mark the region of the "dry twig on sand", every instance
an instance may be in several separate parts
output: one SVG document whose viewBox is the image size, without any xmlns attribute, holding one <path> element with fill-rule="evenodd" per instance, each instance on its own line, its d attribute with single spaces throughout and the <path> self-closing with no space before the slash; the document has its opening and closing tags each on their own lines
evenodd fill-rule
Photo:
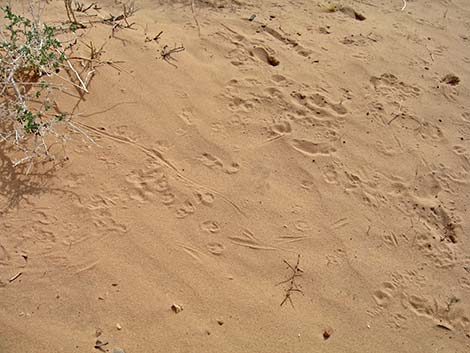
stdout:
<svg viewBox="0 0 470 353">
<path fill-rule="evenodd" d="M 290 263 L 285 260 L 282 261 L 287 265 L 289 270 L 293 273 L 285 280 L 277 284 L 278 285 L 284 284 L 288 284 L 285 291 L 285 295 L 283 300 L 280 305 L 281 306 L 287 302 L 285 301 L 289 301 L 293 308 L 294 307 L 293 302 L 291 297 L 293 293 L 297 292 L 303 294 L 303 292 L 300 286 L 296 281 L 297 278 L 302 276 L 303 270 L 299 267 L 300 263 L 300 255 L 299 253 L 295 266 L 291 265 Z"/>
<path fill-rule="evenodd" d="M 407 1 L 406 0 L 402 0 L 403 2 L 403 6 L 401 10 L 402 11 L 404 11 L 406 9 L 407 5 Z"/>
<path fill-rule="evenodd" d="M 76 26 L 80 28 L 85 28 L 85 25 L 84 25 L 77 20 L 75 14 L 74 10 L 72 6 L 72 0 L 64 0 L 64 4 L 66 9 L 68 19 L 71 24 Z"/>
<path fill-rule="evenodd" d="M 11 283 L 13 282 L 20 277 L 23 273 L 24 272 L 18 272 L 18 273 L 9 279 L 10 284 Z"/>
<path fill-rule="evenodd" d="M 124 4 L 122 8 L 122 13 L 117 16 L 111 15 L 107 18 L 103 19 L 103 22 L 112 26 L 112 36 L 114 36 L 115 32 L 120 29 L 134 29 L 132 28 L 135 24 L 135 22 L 130 23 L 128 20 L 137 10 L 133 1 L 129 4 Z"/>
<path fill-rule="evenodd" d="M 147 34 L 144 41 L 147 43 L 147 42 L 151 42 L 153 41 L 158 42 L 162 35 L 163 35 L 163 31 L 160 31 L 157 35 L 153 37 L 148 37 Z"/>
<path fill-rule="evenodd" d="M 165 45 L 162 49 L 160 55 L 161 53 L 161 58 L 167 62 L 168 63 L 176 67 L 177 66 L 170 61 L 171 60 L 177 61 L 176 60 L 176 59 L 172 57 L 172 54 L 178 53 L 184 51 L 185 49 L 183 45 L 177 46 L 176 45 L 172 48 L 171 48 L 167 45 Z"/>
<path fill-rule="evenodd" d="M 195 4 L 194 0 L 191 0 L 191 8 L 194 20 L 196 24 L 198 31 L 199 38 L 201 36 L 201 32 L 199 23 L 197 17 L 196 18 Z"/>
<path fill-rule="evenodd" d="M 94 10 L 98 10 L 101 8 L 97 5 L 98 4 L 94 2 L 87 6 L 82 3 L 78 2 L 80 1 L 75 1 L 75 11 L 83 13 L 85 13 L 89 10 L 93 8 Z"/>
</svg>

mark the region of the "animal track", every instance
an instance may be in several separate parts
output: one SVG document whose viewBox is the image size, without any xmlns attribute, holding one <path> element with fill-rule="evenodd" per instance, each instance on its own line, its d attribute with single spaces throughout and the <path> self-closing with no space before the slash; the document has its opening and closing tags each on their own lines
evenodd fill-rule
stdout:
<svg viewBox="0 0 470 353">
<path fill-rule="evenodd" d="M 295 52 L 303 57 L 309 57 L 313 52 L 313 50 L 307 48 L 301 45 L 296 41 L 292 39 L 287 35 L 282 34 L 278 31 L 268 26 L 263 26 L 265 27 L 262 27 L 265 32 L 269 34 L 276 39 L 285 44 L 293 48 L 294 48 Z"/>
<path fill-rule="evenodd" d="M 406 323 L 408 319 L 407 316 L 401 313 L 393 313 L 395 314 L 391 314 L 389 319 L 387 322 L 388 326 L 395 329 L 406 329 L 407 327 Z"/>
<path fill-rule="evenodd" d="M 288 122 L 290 121 L 282 120 L 269 126 L 269 130 L 271 135 L 274 136 L 281 136 L 289 134 L 292 132 L 292 128 L 290 123 Z"/>
<path fill-rule="evenodd" d="M 302 220 L 298 220 L 294 222 L 294 226 L 298 231 L 303 232 L 307 231 L 311 229 L 311 225 L 306 221 Z"/>
<path fill-rule="evenodd" d="M 182 219 L 195 213 L 199 205 L 207 206 L 211 206 L 215 200 L 215 195 L 210 192 L 198 191 L 194 191 L 191 198 L 186 199 L 183 204 L 178 207 L 176 211 L 176 218 Z"/>
<path fill-rule="evenodd" d="M 468 122 L 470 122 L 470 112 L 465 112 L 463 113 L 462 113 L 461 117 L 463 121 Z"/>
<path fill-rule="evenodd" d="M 169 192 L 163 192 L 161 196 L 161 201 L 164 205 L 169 206 L 175 203 L 176 196 L 173 193 Z"/>
<path fill-rule="evenodd" d="M 243 231 L 241 236 L 229 236 L 229 238 L 233 244 L 245 247 L 256 250 L 276 250 L 276 248 L 264 244 L 258 240 L 252 232 L 246 229 Z"/>
<path fill-rule="evenodd" d="M 176 211 L 176 217 L 180 219 L 185 218 L 190 215 L 194 214 L 194 213 L 196 209 L 194 204 L 191 200 L 187 200 L 183 202 L 182 206 L 179 207 Z"/>
<path fill-rule="evenodd" d="M 406 100 L 407 98 L 418 97 L 421 91 L 418 87 L 407 84 L 400 80 L 394 75 L 390 73 L 385 73 L 378 77 L 376 76 L 371 77 L 370 81 L 376 92 L 377 92 L 386 97 L 393 102 L 394 102 L 398 99 L 402 101 Z"/>
<path fill-rule="evenodd" d="M 135 170 L 126 177 L 126 181 L 132 186 L 129 197 L 141 203 L 148 203 L 158 198 L 163 205 L 168 206 L 172 206 L 177 202 L 177 198 L 170 185 L 168 178 L 161 166 L 155 164 L 151 164 L 145 169 Z M 206 191 L 194 191 L 190 197 L 186 199 L 183 203 L 177 206 L 175 213 L 177 218 L 182 219 L 195 213 L 197 205 L 201 204 L 205 206 L 211 206 L 215 200 L 215 196 L 212 192 Z M 206 161 L 213 163 L 214 166 L 220 166 L 217 159 L 207 159 Z"/>
<path fill-rule="evenodd" d="M 465 289 L 470 290 L 470 278 L 464 277 L 463 277 L 459 279 L 459 283 L 461 287 Z"/>
<path fill-rule="evenodd" d="M 302 127 L 301 132 L 309 130 L 308 136 L 315 139 L 333 141 L 338 139 L 339 131 L 345 122 L 345 117 L 349 110 L 340 102 L 334 102 L 319 92 L 309 92 L 309 86 L 305 84 L 296 84 L 297 90 L 288 89 L 295 84 L 281 75 L 274 75 L 263 85 L 260 81 L 249 78 L 230 80 L 226 86 L 225 92 L 222 96 L 224 100 L 229 100 L 229 109 L 236 112 L 231 120 L 230 126 L 226 128 L 226 132 L 235 128 L 240 129 L 246 139 L 248 131 L 257 142 L 261 136 L 265 140 L 262 144 L 271 142 L 280 137 L 290 134 L 295 134 L 295 129 L 298 124 Z M 250 110 L 254 110 L 267 118 L 252 119 L 251 115 L 245 113 Z M 259 129 L 259 122 L 264 120 L 266 123 L 263 129 Z M 273 81 L 277 83 L 276 87 L 269 86 Z M 217 163 L 217 161 L 211 161 L 206 163 Z M 263 136 L 269 135 L 268 140 Z"/>
<path fill-rule="evenodd" d="M 373 33 L 369 33 L 367 36 L 361 35 L 363 34 L 356 35 L 352 34 L 348 36 L 345 36 L 340 42 L 345 45 L 363 47 L 377 42 L 381 40 L 382 38 L 381 36 Z"/>
<path fill-rule="evenodd" d="M 435 298 L 429 298 L 425 296 L 410 294 L 405 294 L 405 300 L 404 305 L 417 315 L 434 321 L 435 324 L 446 329 L 451 330 L 459 329 L 465 332 L 470 326 L 470 321 L 463 308 L 459 306 L 460 299 L 454 296 L 450 296 L 444 301 L 438 300 Z"/>
<path fill-rule="evenodd" d="M 303 180 L 300 184 L 301 187 L 306 190 L 312 190 L 315 186 L 314 182 L 310 180 Z"/>
<path fill-rule="evenodd" d="M 323 173 L 324 180 L 329 184 L 339 184 L 339 178 L 338 173 L 333 165 L 330 164 L 330 165 L 325 166 Z"/>
<path fill-rule="evenodd" d="M 291 142 L 291 146 L 296 150 L 304 154 L 309 156 L 324 155 L 329 155 L 334 152 L 336 152 L 336 149 L 328 143 L 316 143 L 306 140 L 301 140 L 293 139 Z"/>
<path fill-rule="evenodd" d="M 429 284 L 429 280 L 418 271 L 410 270 L 403 272 L 396 272 L 392 274 L 391 281 L 383 283 L 380 289 L 376 290 L 372 295 L 377 305 L 377 307 L 369 311 L 373 316 L 386 314 L 388 312 L 383 308 L 387 308 L 392 312 L 389 316 L 388 321 L 391 327 L 402 328 L 406 323 L 408 314 L 404 312 L 393 312 L 397 308 L 403 308 L 416 315 L 434 321 L 435 324 L 446 328 L 452 330 L 456 329 L 465 332 L 470 326 L 469 320 L 463 304 L 460 299 L 452 295 L 443 300 L 441 297 L 423 295 L 424 290 L 433 294 L 432 288 L 428 288 Z"/>
<path fill-rule="evenodd" d="M 385 289 L 381 289 L 374 292 L 373 297 L 379 307 L 387 307 L 392 299 L 392 295 L 389 291 Z"/>
<path fill-rule="evenodd" d="M 435 239 L 427 233 L 423 233 L 419 232 L 416 236 L 415 242 L 417 247 L 424 255 L 429 257 L 433 261 L 433 265 L 437 268 L 451 268 L 455 266 L 458 262 L 458 256 L 455 248 L 451 245 L 445 242 L 440 241 Z"/>
<path fill-rule="evenodd" d="M 327 266 L 333 265 L 337 266 L 338 265 L 344 264 L 343 263 L 348 261 L 347 258 L 347 256 L 344 250 L 340 249 L 336 249 L 333 254 L 329 255 L 326 256 L 327 264 Z"/>
<path fill-rule="evenodd" d="M 143 139 L 143 136 L 142 136 L 134 131 L 135 130 L 133 127 L 126 125 L 119 125 L 114 128 L 113 131 L 117 137 L 124 137 L 130 141 L 132 142 L 136 142 Z"/>
<path fill-rule="evenodd" d="M 336 114 L 340 116 L 344 115 L 348 112 L 346 108 L 340 103 L 332 103 L 327 100 L 324 96 L 318 93 L 314 93 L 309 95 L 295 91 L 291 93 L 292 97 L 296 99 L 296 101 L 307 108 L 316 115 L 324 117 L 330 117 Z"/>
<path fill-rule="evenodd" d="M 470 155 L 467 151 L 467 150 L 464 146 L 458 145 L 456 145 L 452 148 L 455 154 L 460 155 L 466 156 L 468 159 L 470 156 Z"/>
<path fill-rule="evenodd" d="M 203 153 L 201 157 L 197 158 L 207 167 L 213 169 L 218 169 L 223 171 L 224 173 L 229 174 L 234 174 L 238 172 L 240 168 L 239 164 L 234 162 L 232 162 L 229 166 L 225 166 L 221 159 L 208 153 Z"/>
<path fill-rule="evenodd" d="M 285 87 L 292 85 L 292 82 L 284 76 L 279 74 L 274 74 L 273 76 L 272 74 L 271 80 L 275 82 L 278 86 Z"/>
<path fill-rule="evenodd" d="M 224 252 L 225 248 L 221 243 L 215 242 L 211 242 L 206 245 L 207 249 L 211 254 L 219 256 L 220 255 Z"/>
<path fill-rule="evenodd" d="M 168 179 L 168 177 L 162 167 L 150 162 L 147 168 L 133 171 L 127 175 L 126 180 L 131 186 L 129 193 L 129 197 L 133 200 L 137 201 L 140 203 L 147 203 L 152 201 L 159 197 L 162 203 L 167 206 L 173 204 L 175 200 L 175 196 L 172 192 Z"/>
<path fill-rule="evenodd" d="M 93 223 L 97 229 L 106 234 L 115 233 L 119 234 L 123 234 L 127 232 L 127 227 L 123 224 L 116 221 L 109 211 L 101 210 L 93 213 L 92 217 Z"/>
<path fill-rule="evenodd" d="M 394 112 L 391 119 L 382 125 L 387 126 L 391 125 L 394 126 L 398 126 L 402 129 L 409 132 L 415 136 L 417 135 L 421 137 L 424 141 L 441 141 L 444 139 L 444 135 L 441 129 L 437 125 L 423 119 L 422 119 L 412 112 L 410 112 L 407 108 L 399 107 L 399 112 Z M 382 117 L 384 116 L 382 113 Z"/>
<path fill-rule="evenodd" d="M 197 203 L 204 204 L 202 205 L 208 206 L 212 205 L 215 199 L 215 195 L 209 192 L 194 192 L 194 195 L 196 199 Z"/>
<path fill-rule="evenodd" d="M 203 231 L 213 234 L 215 234 L 219 233 L 221 229 L 219 224 L 215 221 L 212 221 L 208 220 L 210 221 L 204 221 L 200 226 Z"/>
<path fill-rule="evenodd" d="M 250 52 L 251 55 L 256 57 L 263 62 L 269 65 L 273 66 L 277 66 L 281 63 L 280 62 L 274 55 L 268 52 L 265 48 L 261 47 L 254 47 Z"/>
<path fill-rule="evenodd" d="M 92 195 L 90 198 L 90 202 L 88 202 L 86 207 L 90 210 L 92 211 L 108 209 L 116 206 L 118 201 L 119 201 L 119 197 L 116 195 L 108 196 L 96 195 Z"/>
<path fill-rule="evenodd" d="M 183 109 L 182 114 L 181 112 L 178 116 L 185 124 L 189 126 L 193 125 L 193 115 L 190 109 Z"/>
</svg>

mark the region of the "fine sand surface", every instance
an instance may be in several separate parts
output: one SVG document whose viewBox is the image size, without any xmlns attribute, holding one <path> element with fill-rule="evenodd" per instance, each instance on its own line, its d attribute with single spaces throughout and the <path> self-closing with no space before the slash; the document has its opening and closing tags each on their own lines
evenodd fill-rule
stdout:
<svg viewBox="0 0 470 353">
<path fill-rule="evenodd" d="M 310 353 L 320 352 L 395 353 L 399 352 L 470 353 L 470 2 L 466 0 L 409 0 L 403 12 L 403 0 L 348 0 L 329 12 L 315 0 L 137 0 L 133 29 L 119 29 L 111 39 L 111 26 L 99 23 L 87 28 L 81 43 L 105 44 L 101 60 L 114 63 L 99 66 L 74 120 L 97 142 L 94 146 L 78 133 L 71 136 L 67 146 L 68 161 L 55 165 L 36 166 L 28 177 L 14 168 L 0 148 L 0 353 L 98 353 L 96 340 L 109 343 L 101 348 L 111 353 L 118 346 L 128 353 L 186 352 L 191 353 Z M 54 21 L 66 19 L 62 0 L 50 0 L 44 15 Z M 122 0 L 98 0 L 101 16 L 120 13 Z M 70 111 L 76 102 L 71 95 L 59 99 L 60 108 Z M 163 46 L 186 48 L 162 60 Z M 287 281 L 293 273 L 284 260 L 294 267 L 301 255 L 294 282 Z M 461 82 L 441 82 L 448 73 L 458 76 Z M 86 55 L 86 46 L 80 45 L 77 55 Z M 86 24 L 91 18 L 78 15 Z"/>
</svg>

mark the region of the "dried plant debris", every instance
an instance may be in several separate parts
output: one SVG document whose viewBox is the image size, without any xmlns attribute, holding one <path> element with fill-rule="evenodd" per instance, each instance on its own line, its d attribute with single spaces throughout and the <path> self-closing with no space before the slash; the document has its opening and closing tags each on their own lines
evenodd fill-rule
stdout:
<svg viewBox="0 0 470 353">
<path fill-rule="evenodd" d="M 182 45 L 178 46 L 170 47 L 166 44 L 162 49 L 160 53 L 162 59 L 168 63 L 176 67 L 176 65 L 170 61 L 176 61 L 176 59 L 172 56 L 173 54 L 181 52 L 185 50 L 184 46 Z"/>
<path fill-rule="evenodd" d="M 300 253 L 297 258 L 297 261 L 295 265 L 292 265 L 284 259 L 284 263 L 288 266 L 287 268 L 291 273 L 289 277 L 285 280 L 277 284 L 279 285 L 286 284 L 284 298 L 279 306 L 283 306 L 288 300 L 294 308 L 293 302 L 291 297 L 293 293 L 299 293 L 303 295 L 303 292 L 300 285 L 297 283 L 297 279 L 302 276 L 303 271 L 300 267 Z"/>
<path fill-rule="evenodd" d="M 98 4 L 94 2 L 90 4 L 86 5 L 85 4 L 80 2 L 81 1 L 75 1 L 75 6 L 74 10 L 77 12 L 85 13 L 89 10 L 92 9 L 97 11 L 101 9 L 98 5 Z"/>
<path fill-rule="evenodd" d="M 323 336 L 324 340 L 326 340 L 330 338 L 333 333 L 333 329 L 330 327 L 326 327 L 323 332 Z"/>
<path fill-rule="evenodd" d="M 453 74 L 449 73 L 442 78 L 441 82 L 445 83 L 449 85 L 454 86 L 458 85 L 460 82 L 460 78 L 457 76 Z"/>
<path fill-rule="evenodd" d="M 121 13 L 117 16 L 110 14 L 108 18 L 103 19 L 103 23 L 107 24 L 112 26 L 112 36 L 114 36 L 115 32 L 121 29 L 132 29 L 136 22 L 129 22 L 129 18 L 133 16 L 137 10 L 133 1 L 127 4 L 123 4 Z"/>
<path fill-rule="evenodd" d="M 99 339 L 97 339 L 95 343 L 94 348 L 101 351 L 106 352 L 106 346 L 110 343 L 107 341 L 103 341 Z"/>
</svg>

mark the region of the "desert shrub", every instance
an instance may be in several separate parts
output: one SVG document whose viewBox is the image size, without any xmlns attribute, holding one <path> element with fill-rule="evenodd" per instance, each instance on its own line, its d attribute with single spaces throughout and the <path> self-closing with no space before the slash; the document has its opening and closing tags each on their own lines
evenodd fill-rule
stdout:
<svg viewBox="0 0 470 353">
<path fill-rule="evenodd" d="M 51 144 L 59 142 L 64 143 L 66 135 L 63 129 L 59 131 L 58 126 L 71 126 L 69 118 L 66 114 L 60 112 L 56 104 L 55 95 L 59 92 L 64 92 L 68 86 L 81 87 L 74 83 L 70 75 L 60 75 L 61 71 L 70 72 L 73 67 L 66 55 L 63 43 L 58 39 L 58 35 L 64 32 L 62 28 L 47 25 L 36 18 L 31 19 L 14 13 L 9 6 L 0 8 L 0 13 L 3 17 L 0 30 L 0 148 L 11 150 L 13 160 L 15 165 L 27 163 L 31 166 L 38 160 L 53 159 L 50 149 Z"/>
</svg>

